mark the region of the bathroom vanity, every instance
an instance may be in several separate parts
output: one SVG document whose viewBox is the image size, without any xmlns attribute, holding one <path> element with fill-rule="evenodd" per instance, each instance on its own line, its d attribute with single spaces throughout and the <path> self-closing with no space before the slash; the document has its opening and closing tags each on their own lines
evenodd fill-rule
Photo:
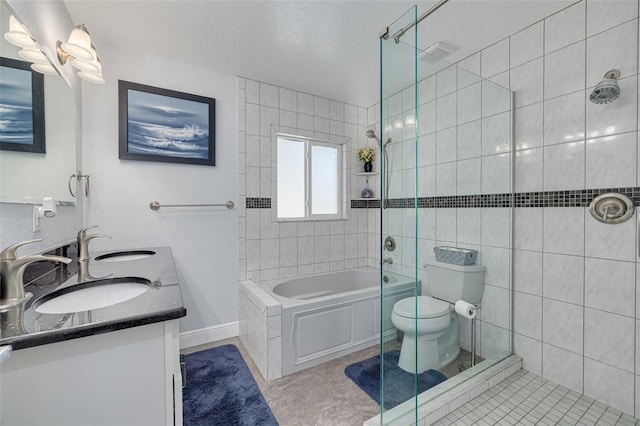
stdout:
<svg viewBox="0 0 640 426">
<path fill-rule="evenodd" d="M 96 253 L 74 274 L 79 262 L 75 261 L 68 267 L 57 267 L 30 282 L 24 290 L 35 294 L 26 304 L 0 312 L 0 345 L 13 345 L 13 354 L 0 368 L 0 423 L 10 425 L 182 425 L 182 383 L 179 361 L 178 319 L 187 315 L 181 296 L 171 250 L 166 247 L 148 249 L 154 255 L 131 257 L 114 257 L 97 260 L 102 253 Z M 80 293 L 73 290 L 87 286 L 77 281 L 108 284 L 121 277 L 135 278 L 149 287 L 143 293 L 129 299 L 106 306 L 82 310 L 83 297 L 74 299 L 59 309 L 76 312 L 53 313 L 37 312 L 51 294 Z"/>
</svg>

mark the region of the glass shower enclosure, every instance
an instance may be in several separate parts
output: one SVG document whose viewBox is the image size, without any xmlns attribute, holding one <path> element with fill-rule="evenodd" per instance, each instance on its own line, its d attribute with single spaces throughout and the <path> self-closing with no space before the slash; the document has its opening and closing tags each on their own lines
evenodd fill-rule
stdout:
<svg viewBox="0 0 640 426">
<path fill-rule="evenodd" d="M 378 154 L 380 169 L 379 249 L 380 273 L 380 388 L 380 424 L 392 424 L 400 419 L 419 423 L 419 411 L 452 384 L 459 384 L 512 354 L 512 234 L 514 197 L 513 192 L 513 95 L 508 88 L 508 76 L 480 77 L 480 53 L 473 55 L 453 65 L 423 50 L 435 42 L 420 35 L 421 26 L 429 25 L 429 18 L 417 25 L 418 11 L 415 6 L 392 23 L 380 36 L 380 100 L 375 126 L 370 128 L 378 135 Z M 474 268 L 485 270 L 480 280 L 482 298 L 478 301 L 475 321 L 456 313 L 453 308 L 456 300 L 444 300 L 435 288 L 449 283 L 438 282 L 428 265 L 442 266 L 434 259 L 434 248 L 445 246 L 477 251 Z M 429 328 L 438 321 L 447 328 L 439 337 Z M 393 283 L 402 281 L 412 283 L 401 290 Z M 438 345 L 423 345 L 424 338 L 434 339 Z M 472 342 L 477 356 L 471 361 Z"/>
</svg>

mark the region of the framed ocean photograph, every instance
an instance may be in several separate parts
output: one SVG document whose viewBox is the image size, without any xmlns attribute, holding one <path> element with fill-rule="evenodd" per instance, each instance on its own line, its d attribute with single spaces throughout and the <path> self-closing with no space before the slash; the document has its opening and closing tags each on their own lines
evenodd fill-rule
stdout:
<svg viewBox="0 0 640 426">
<path fill-rule="evenodd" d="M 29 62 L 0 57 L 0 150 L 15 151 L 35 153 L 45 153 L 45 123 L 44 100 L 44 76 L 32 70 Z"/>
<path fill-rule="evenodd" d="M 119 80 L 119 159 L 193 164 L 215 166 L 215 99 L 196 95 Z"/>
</svg>

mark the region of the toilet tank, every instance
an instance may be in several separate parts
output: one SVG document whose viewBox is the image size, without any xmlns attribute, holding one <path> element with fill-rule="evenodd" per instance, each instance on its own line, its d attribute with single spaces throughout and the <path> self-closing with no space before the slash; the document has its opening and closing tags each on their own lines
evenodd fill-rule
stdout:
<svg viewBox="0 0 640 426">
<path fill-rule="evenodd" d="M 471 303 L 479 303 L 483 294 L 485 266 L 479 265 L 458 265 L 436 261 L 435 259 L 428 259 L 426 262 L 426 272 L 428 295 L 453 303 L 460 299 Z"/>
</svg>

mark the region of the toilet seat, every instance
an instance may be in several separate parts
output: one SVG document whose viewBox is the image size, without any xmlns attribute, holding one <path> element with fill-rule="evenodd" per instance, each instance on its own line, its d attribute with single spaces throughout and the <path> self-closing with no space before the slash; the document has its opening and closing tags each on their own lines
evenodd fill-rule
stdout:
<svg viewBox="0 0 640 426">
<path fill-rule="evenodd" d="M 449 303 L 439 300 L 429 296 L 419 296 L 415 297 L 409 297 L 396 302 L 393 308 L 393 312 L 397 315 L 407 318 L 413 318 L 424 319 L 435 318 L 447 315 L 450 313 L 450 307 Z M 416 298 L 417 300 L 417 316 L 416 313 Z"/>
</svg>

